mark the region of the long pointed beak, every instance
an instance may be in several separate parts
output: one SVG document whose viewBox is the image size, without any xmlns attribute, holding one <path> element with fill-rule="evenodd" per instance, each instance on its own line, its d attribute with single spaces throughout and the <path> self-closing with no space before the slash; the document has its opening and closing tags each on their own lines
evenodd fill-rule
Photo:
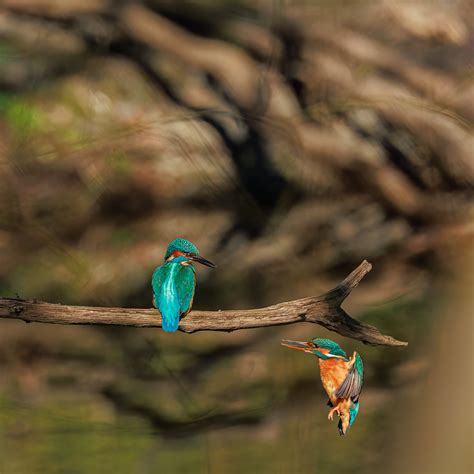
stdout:
<svg viewBox="0 0 474 474">
<path fill-rule="evenodd" d="M 311 342 L 294 341 L 290 340 L 282 340 L 281 343 L 282 345 L 293 349 L 302 350 L 306 352 L 312 352 L 315 348 L 315 344 Z"/>
<path fill-rule="evenodd" d="M 202 264 L 212 268 L 217 268 L 217 265 L 216 265 L 212 262 L 199 255 L 194 255 L 189 257 L 190 260 L 195 261 Z"/>
</svg>

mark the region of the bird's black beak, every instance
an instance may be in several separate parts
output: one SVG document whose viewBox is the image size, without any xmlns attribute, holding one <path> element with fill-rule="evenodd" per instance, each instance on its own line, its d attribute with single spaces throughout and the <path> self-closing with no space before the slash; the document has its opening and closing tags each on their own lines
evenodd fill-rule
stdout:
<svg viewBox="0 0 474 474">
<path fill-rule="evenodd" d="M 212 262 L 199 255 L 191 255 L 193 256 L 189 256 L 189 259 L 197 262 L 212 268 L 217 268 L 217 265 L 216 265 Z"/>
<path fill-rule="evenodd" d="M 282 340 L 281 343 L 282 345 L 293 349 L 302 350 L 306 352 L 312 352 L 317 346 L 313 343 L 311 341 L 307 342 L 298 341 L 286 340 Z"/>
</svg>

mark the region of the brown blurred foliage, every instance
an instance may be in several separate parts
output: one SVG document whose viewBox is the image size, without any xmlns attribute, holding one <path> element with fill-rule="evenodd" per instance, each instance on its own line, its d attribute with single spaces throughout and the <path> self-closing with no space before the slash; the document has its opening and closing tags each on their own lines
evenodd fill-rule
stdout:
<svg viewBox="0 0 474 474">
<path fill-rule="evenodd" d="M 146 331 L 21 326 L 2 322 L 0 391 L 6 400 L 24 400 L 34 408 L 58 400 L 93 400 L 91 420 L 114 420 L 109 407 L 147 419 L 155 434 L 211 440 L 217 472 L 255 468 L 224 446 L 227 438 L 248 446 L 232 431 L 221 439 L 214 429 L 249 424 L 260 451 L 249 454 L 251 460 L 284 472 L 309 472 L 312 457 L 320 472 L 378 472 L 392 454 L 381 449 L 398 437 L 392 425 L 407 409 L 400 400 L 416 402 L 437 347 L 433 340 L 440 301 L 448 307 L 455 298 L 445 282 L 464 283 L 456 267 L 473 241 L 474 109 L 472 5 L 470 1 L 336 2 L 103 1 L 3 0 L 0 4 L 0 293 L 67 303 L 151 306 L 149 279 L 168 242 L 176 236 L 187 237 L 220 266 L 218 272 L 200 271 L 196 307 L 211 309 L 258 306 L 322 292 L 364 258 L 374 263 L 374 271 L 349 303 L 382 328 L 412 344 L 404 353 L 359 348 L 367 364 L 365 404 L 347 446 L 354 458 L 340 456 L 333 426 L 311 424 L 309 414 L 324 418 L 322 398 L 313 363 L 283 354 L 277 344 L 280 335 L 306 338 L 315 328 L 305 326 L 228 335 L 177 336 L 171 339 Z M 36 426 L 22 420 L 1 432 L 29 437 Z M 265 448 L 266 442 L 282 454 L 273 465 Z M 97 465 L 80 464 L 85 472 L 93 472 Z M 117 469 L 127 469 L 124 454 Z M 83 457 L 70 454 L 77 466 Z"/>
</svg>

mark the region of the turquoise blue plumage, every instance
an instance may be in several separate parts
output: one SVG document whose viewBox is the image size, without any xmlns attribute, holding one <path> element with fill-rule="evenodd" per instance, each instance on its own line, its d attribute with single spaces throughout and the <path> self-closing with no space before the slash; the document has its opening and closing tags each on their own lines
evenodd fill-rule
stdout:
<svg viewBox="0 0 474 474">
<path fill-rule="evenodd" d="M 191 309 L 194 298 L 196 282 L 195 270 L 192 264 L 195 261 L 214 268 L 216 267 L 213 263 L 200 256 L 197 247 L 189 241 L 180 238 L 172 241 L 168 247 L 165 256 L 165 263 L 154 270 L 152 277 L 153 301 L 154 306 L 159 310 L 162 318 L 162 327 L 164 331 L 169 332 L 176 331 L 179 326 L 180 319 L 186 316 Z"/>
</svg>

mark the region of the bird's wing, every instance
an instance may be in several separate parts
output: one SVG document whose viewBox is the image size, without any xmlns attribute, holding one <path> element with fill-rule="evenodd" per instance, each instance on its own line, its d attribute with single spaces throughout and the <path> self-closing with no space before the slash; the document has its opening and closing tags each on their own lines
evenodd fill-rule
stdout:
<svg viewBox="0 0 474 474">
<path fill-rule="evenodd" d="M 353 402 L 357 402 L 359 398 L 361 392 L 363 381 L 363 363 L 360 355 L 356 352 L 354 364 L 349 370 L 347 375 L 345 379 L 337 390 L 335 394 L 337 398 L 350 398 Z"/>
<path fill-rule="evenodd" d="M 157 298 L 160 293 L 161 288 L 168 274 L 167 268 L 163 265 L 156 268 L 153 273 L 152 278 L 152 287 L 154 296 L 153 301 L 154 306 L 158 308 L 158 303 Z"/>
<path fill-rule="evenodd" d="M 186 265 L 181 268 L 177 274 L 175 282 L 178 293 L 179 300 L 180 304 L 180 311 L 181 315 L 186 315 L 190 310 L 193 302 L 195 289 L 195 271 L 193 267 Z"/>
</svg>

